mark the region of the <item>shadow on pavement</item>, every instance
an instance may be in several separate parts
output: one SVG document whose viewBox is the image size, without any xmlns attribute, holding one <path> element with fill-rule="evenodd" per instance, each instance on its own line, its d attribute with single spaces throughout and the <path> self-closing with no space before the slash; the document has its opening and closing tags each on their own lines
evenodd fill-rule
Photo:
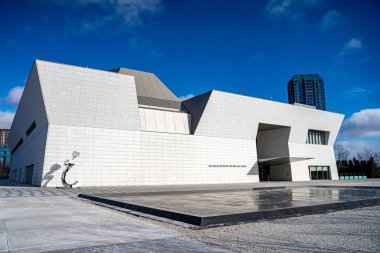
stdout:
<svg viewBox="0 0 380 253">
<path fill-rule="evenodd" d="M 8 179 L 0 179 L 0 187 L 36 187 L 34 186 L 29 184 L 25 184 L 18 182 L 12 181 Z"/>
</svg>

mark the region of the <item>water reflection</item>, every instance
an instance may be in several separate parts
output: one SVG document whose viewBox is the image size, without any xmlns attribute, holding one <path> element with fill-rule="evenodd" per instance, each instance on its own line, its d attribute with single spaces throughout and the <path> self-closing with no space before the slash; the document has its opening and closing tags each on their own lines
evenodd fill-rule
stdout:
<svg viewBox="0 0 380 253">
<path fill-rule="evenodd" d="M 293 188 L 289 189 L 269 190 L 253 190 L 250 195 L 251 200 L 251 204 L 259 210 L 263 210 L 285 208 L 318 204 L 338 202 L 347 201 L 351 201 L 376 197 L 380 197 L 380 189 L 366 189 L 344 188 Z"/>
<path fill-rule="evenodd" d="M 256 203 L 258 211 L 259 210 L 266 210 L 270 209 L 283 208 L 292 207 L 293 205 L 293 190 L 291 189 L 285 189 L 283 190 L 276 190 L 260 191 L 259 194 L 254 194 L 253 197 L 254 203 Z"/>
</svg>

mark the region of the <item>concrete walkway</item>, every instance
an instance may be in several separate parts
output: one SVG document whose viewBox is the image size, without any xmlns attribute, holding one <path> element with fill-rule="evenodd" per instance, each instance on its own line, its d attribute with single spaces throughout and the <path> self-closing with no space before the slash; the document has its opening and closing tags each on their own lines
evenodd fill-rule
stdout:
<svg viewBox="0 0 380 253">
<path fill-rule="evenodd" d="M 0 252 L 38 252 L 56 250 L 69 250 L 99 246 L 123 244 L 130 245 L 130 250 L 137 246 L 150 252 L 153 248 L 158 252 L 177 252 L 177 249 L 183 248 L 188 252 L 205 252 L 205 250 L 213 252 L 229 252 L 219 247 L 209 246 L 205 243 L 196 243 L 179 238 L 174 230 L 144 221 L 128 215 L 79 201 L 66 196 L 34 197 L 18 197 L 0 198 Z"/>
<path fill-rule="evenodd" d="M 173 225 L 147 219 L 116 211 L 71 198 L 77 194 L 77 189 L 69 190 L 39 188 L 15 184 L 11 182 L 0 180 L 0 252 L 44 252 L 49 251 L 72 252 L 282 252 L 286 251 L 303 252 L 379 252 L 380 216 L 380 206 L 332 213 L 271 221 L 264 221 L 248 224 L 202 230 L 193 230 Z M 361 184 L 376 185 L 380 182 L 370 181 L 366 182 L 362 181 Z M 178 189 L 183 187 L 157 187 L 163 190 Z M 92 188 L 91 191 L 101 192 L 110 188 Z M 118 191 L 134 188 L 126 187 L 112 188 Z M 203 186 L 220 188 L 220 186 Z M 277 184 L 268 183 L 271 187 Z M 191 190 L 197 186 L 189 186 Z"/>
</svg>

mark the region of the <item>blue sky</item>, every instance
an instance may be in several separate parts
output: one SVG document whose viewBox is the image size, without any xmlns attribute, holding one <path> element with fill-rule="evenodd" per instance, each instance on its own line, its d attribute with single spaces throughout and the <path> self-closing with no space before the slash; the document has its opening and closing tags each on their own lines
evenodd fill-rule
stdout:
<svg viewBox="0 0 380 253">
<path fill-rule="evenodd" d="M 353 154 L 366 148 L 380 152 L 380 29 L 380 1 L 284 0 L 238 1 L 212 0 L 171 1 L 163 0 L 49 0 L 33 0 L 27 1 L 1 0 L 0 8 L 0 127 L 10 125 L 16 106 L 34 59 L 40 59 L 106 70 L 118 67 L 125 67 L 154 72 L 179 97 L 192 96 L 214 89 L 279 101 L 287 103 L 287 82 L 294 73 L 319 73 L 325 80 L 327 110 L 345 114 L 346 119 L 338 139 Z"/>
</svg>

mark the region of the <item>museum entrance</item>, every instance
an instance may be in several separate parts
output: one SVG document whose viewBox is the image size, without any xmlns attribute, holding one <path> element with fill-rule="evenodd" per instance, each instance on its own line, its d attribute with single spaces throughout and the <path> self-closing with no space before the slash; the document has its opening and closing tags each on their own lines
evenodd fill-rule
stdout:
<svg viewBox="0 0 380 253">
<path fill-rule="evenodd" d="M 290 132 L 290 126 L 269 124 L 265 123 L 259 123 L 257 133 L 256 142 L 259 177 L 260 181 L 291 181 L 291 173 L 289 151 L 289 147 L 288 143 Z"/>
<path fill-rule="evenodd" d="M 330 167 L 328 166 L 309 166 L 309 172 L 311 181 L 312 180 L 331 180 L 331 176 Z"/>
<path fill-rule="evenodd" d="M 33 176 L 34 165 L 28 165 L 30 166 L 26 166 L 26 181 L 24 181 L 28 184 L 32 184 L 32 180 Z"/>
<path fill-rule="evenodd" d="M 259 163 L 259 180 L 262 181 L 270 181 L 270 167 L 269 163 Z"/>
</svg>

